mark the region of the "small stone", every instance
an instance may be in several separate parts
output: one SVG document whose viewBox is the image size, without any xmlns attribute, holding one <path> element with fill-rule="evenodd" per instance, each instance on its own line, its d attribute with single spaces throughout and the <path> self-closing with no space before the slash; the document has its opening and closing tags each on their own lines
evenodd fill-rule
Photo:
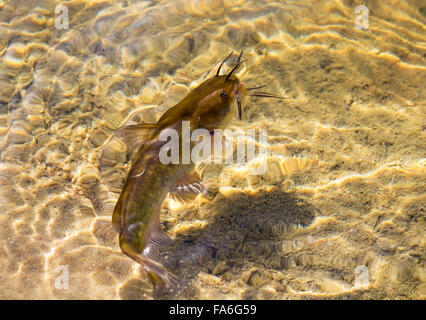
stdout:
<svg viewBox="0 0 426 320">
<path fill-rule="evenodd" d="M 393 255 L 395 251 L 396 247 L 395 246 L 389 239 L 383 238 L 379 238 L 376 243 L 379 250 L 382 255 Z"/>
<path fill-rule="evenodd" d="M 243 279 L 248 285 L 253 286 L 260 286 L 263 284 L 264 280 L 260 271 L 256 268 L 251 268 L 250 270 L 244 273 L 242 277 Z"/>
<path fill-rule="evenodd" d="M 401 282 L 405 282 L 412 281 L 417 279 L 417 272 L 415 263 L 413 258 L 412 257 L 404 256 L 399 263 L 398 267 L 397 280 Z"/>
<path fill-rule="evenodd" d="M 212 272 L 213 275 L 219 275 L 223 273 L 228 270 L 228 267 L 224 261 L 219 261 L 214 268 Z"/>
</svg>

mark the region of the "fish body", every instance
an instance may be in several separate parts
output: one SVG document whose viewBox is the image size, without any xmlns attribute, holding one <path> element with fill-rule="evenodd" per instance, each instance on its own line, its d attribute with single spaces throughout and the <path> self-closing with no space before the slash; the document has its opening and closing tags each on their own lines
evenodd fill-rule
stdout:
<svg viewBox="0 0 426 320">
<path fill-rule="evenodd" d="M 159 135 L 156 138 L 146 143 L 141 147 L 136 155 L 121 194 L 114 210 L 113 217 L 113 226 L 120 234 L 120 247 L 124 253 L 141 264 L 149 272 L 151 277 L 168 286 L 175 280 L 162 265 L 150 259 L 147 250 L 154 246 L 160 246 L 169 241 L 167 237 L 161 230 L 160 223 L 160 213 L 162 204 L 169 191 L 174 187 L 179 179 L 193 171 L 195 164 L 163 164 L 159 158 L 160 149 L 168 142 L 159 140 Z M 177 122 L 172 128 L 178 131 L 181 122 Z"/>
<path fill-rule="evenodd" d="M 139 148 L 133 161 L 121 194 L 113 212 L 112 223 L 115 229 L 120 235 L 119 240 L 122 251 L 127 255 L 141 264 L 147 271 L 152 281 L 166 286 L 173 284 L 177 279 L 160 264 L 149 258 L 149 252 L 152 247 L 160 247 L 170 240 L 160 229 L 160 213 L 162 204 L 168 193 L 176 190 L 196 190 L 197 179 L 194 173 L 194 164 L 162 164 L 159 158 L 160 149 L 168 142 L 160 140 L 160 132 L 164 129 L 174 129 L 179 134 L 180 158 L 182 160 L 182 129 L 183 121 L 189 121 L 191 130 L 202 128 L 207 130 L 212 134 L 214 130 L 226 128 L 235 113 L 235 105 L 241 120 L 241 103 L 246 93 L 246 88 L 232 72 L 240 65 L 241 53 L 237 64 L 228 75 L 219 75 L 220 69 L 224 62 L 220 66 L 215 77 L 210 78 L 202 83 L 172 108 L 165 112 L 156 124 L 141 124 L 122 127 L 116 130 L 116 135 L 124 141 L 129 148 Z"/>
</svg>

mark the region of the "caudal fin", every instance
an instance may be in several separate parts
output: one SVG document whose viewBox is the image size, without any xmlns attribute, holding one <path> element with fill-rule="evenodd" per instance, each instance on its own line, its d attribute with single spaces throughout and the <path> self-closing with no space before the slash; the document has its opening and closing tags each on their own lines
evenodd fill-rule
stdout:
<svg viewBox="0 0 426 320">
<path fill-rule="evenodd" d="M 122 233 L 120 236 L 120 246 L 123 252 L 124 253 L 131 258 L 141 264 L 148 273 L 150 279 L 153 283 L 154 286 L 158 286 L 164 287 L 172 291 L 178 291 L 183 286 L 183 282 L 180 278 L 173 274 L 167 271 L 165 267 L 151 259 L 142 253 L 138 253 L 124 237 Z"/>
</svg>

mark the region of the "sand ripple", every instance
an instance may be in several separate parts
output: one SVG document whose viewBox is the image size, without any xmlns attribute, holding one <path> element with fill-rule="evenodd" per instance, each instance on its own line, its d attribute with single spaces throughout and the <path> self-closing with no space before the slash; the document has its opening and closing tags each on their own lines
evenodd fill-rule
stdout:
<svg viewBox="0 0 426 320">
<path fill-rule="evenodd" d="M 191 283 L 189 288 L 179 296 L 192 299 L 253 298 L 258 299 L 353 298 L 425 298 L 425 169 L 426 48 L 424 7 L 416 7 L 412 1 L 369 1 L 369 30 L 355 29 L 355 7 L 351 1 L 264 1 L 234 0 L 124 1 L 67 1 L 70 29 L 55 29 L 55 8 L 61 1 L 30 1 L 22 8 L 17 0 L 0 4 L 0 268 L 1 298 L 70 299 L 153 299 L 155 295 L 141 268 L 121 253 L 109 217 L 123 185 L 132 154 L 112 134 L 123 123 L 151 122 L 204 80 L 229 51 L 245 49 L 246 64 L 239 74 L 249 86 L 267 84 L 269 91 L 292 99 L 283 101 L 254 99 L 245 103 L 243 121 L 234 121 L 230 129 L 268 128 L 268 166 L 265 175 L 249 176 L 248 166 L 205 166 L 203 174 L 208 193 L 187 207 L 169 201 L 163 209 L 163 225 L 178 242 L 169 252 L 168 267 Z M 68 283 L 61 282 L 67 273 Z"/>
</svg>

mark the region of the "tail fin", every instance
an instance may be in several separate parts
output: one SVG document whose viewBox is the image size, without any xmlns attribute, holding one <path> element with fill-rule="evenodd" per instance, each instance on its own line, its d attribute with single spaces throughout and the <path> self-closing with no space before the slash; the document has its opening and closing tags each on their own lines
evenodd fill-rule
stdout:
<svg viewBox="0 0 426 320">
<path fill-rule="evenodd" d="M 120 246 L 122 251 L 128 256 L 142 265 L 147 272 L 150 279 L 152 281 L 154 286 L 159 285 L 162 287 L 165 287 L 172 291 L 178 291 L 183 283 L 177 276 L 173 274 L 168 272 L 165 267 L 151 259 L 147 257 L 143 254 L 136 251 L 128 241 L 124 237 L 122 233 L 120 236 Z"/>
<path fill-rule="evenodd" d="M 148 276 L 155 287 L 166 288 L 173 292 L 178 292 L 182 288 L 184 283 L 182 279 L 172 273 L 168 272 L 163 266 L 157 263 L 150 259 L 142 258 L 145 264 L 143 266 L 148 272 Z M 137 262 L 141 263 L 140 261 Z"/>
</svg>

